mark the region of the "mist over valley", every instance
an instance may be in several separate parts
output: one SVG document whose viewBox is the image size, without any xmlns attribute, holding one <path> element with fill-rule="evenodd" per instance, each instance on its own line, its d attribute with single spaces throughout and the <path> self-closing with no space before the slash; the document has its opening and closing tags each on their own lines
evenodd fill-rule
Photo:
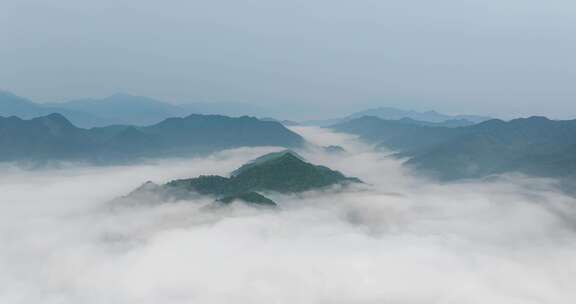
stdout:
<svg viewBox="0 0 576 304">
<path fill-rule="evenodd" d="M 242 148 L 224 151 L 204 157 L 160 160 L 141 165 L 93 167 L 79 166 L 30 172 L 5 164 L 0 177 L 0 189 L 3 194 L 1 229 L 3 244 L 0 280 L 3 284 L 0 301 L 14 303 L 181 303 L 198 302 L 207 303 L 330 302 L 370 302 L 429 303 L 431 298 L 440 303 L 485 301 L 497 303 L 567 302 L 575 296 L 572 286 L 575 270 L 575 199 L 556 190 L 553 181 L 519 176 L 503 177 L 497 180 L 441 184 L 420 177 L 404 167 L 401 161 L 362 142 L 352 136 L 312 127 L 294 127 L 311 145 L 296 152 L 307 160 L 362 179 L 363 183 L 341 188 L 311 190 L 300 194 L 277 193 L 270 195 L 280 208 L 275 210 L 256 208 L 239 200 L 224 208 L 206 209 L 215 200 L 210 196 L 117 206 L 111 205 L 112 201 L 127 194 L 147 180 L 157 183 L 203 175 L 226 175 L 231 171 L 261 156 L 284 148 Z M 336 144 L 346 150 L 335 154 L 320 147 Z"/>
<path fill-rule="evenodd" d="M 576 304 L 576 59 L 576 2 L 564 0 L 408 0 L 268 0 L 152 1 L 130 0 L 0 0 L 0 304 Z"/>
</svg>

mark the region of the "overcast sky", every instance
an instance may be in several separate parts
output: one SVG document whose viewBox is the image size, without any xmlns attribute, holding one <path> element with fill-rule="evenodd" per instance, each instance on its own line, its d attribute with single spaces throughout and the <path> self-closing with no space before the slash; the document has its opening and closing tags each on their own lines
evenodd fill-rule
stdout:
<svg viewBox="0 0 576 304">
<path fill-rule="evenodd" d="M 182 0 L 160 1 L 126 0 L 2 0 L 0 4 L 0 88 L 40 101 L 55 101 L 91 96 L 99 97 L 121 91 L 177 102 L 243 102 L 281 109 L 289 117 L 338 115 L 370 106 L 396 106 L 421 110 L 435 109 L 443 112 L 487 114 L 505 117 L 518 115 L 541 114 L 561 118 L 576 117 L 576 3 L 572 0 L 389 0 Z"/>
</svg>

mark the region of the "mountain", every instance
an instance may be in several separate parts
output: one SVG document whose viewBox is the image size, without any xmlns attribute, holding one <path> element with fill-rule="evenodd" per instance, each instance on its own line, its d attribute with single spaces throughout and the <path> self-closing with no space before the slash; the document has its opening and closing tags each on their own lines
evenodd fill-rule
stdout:
<svg viewBox="0 0 576 304">
<path fill-rule="evenodd" d="M 173 104 L 147 97 L 134 95 L 123 93 L 118 93 L 101 99 L 86 99 L 76 100 L 60 103 L 53 103 L 49 105 L 65 109 L 79 111 L 107 119 L 115 124 L 146 125 L 157 123 L 165 119 L 173 117 L 183 117 L 191 114 L 216 115 L 231 115 L 236 116 L 260 114 L 263 110 L 255 106 L 238 103 L 226 103 L 222 102 L 214 103 L 207 103 L 197 102 L 182 104 Z"/>
<path fill-rule="evenodd" d="M 495 174 L 517 172 L 541 177 L 568 178 L 576 177 L 575 155 L 576 149 L 576 120 L 564 121 L 556 121 L 541 117 L 522 118 L 509 121 L 493 120 L 470 126 L 457 128 L 404 125 L 396 121 L 387 121 L 372 117 L 363 117 L 334 126 L 334 130 L 355 134 L 366 140 L 399 151 L 400 155 L 408 158 L 406 165 L 444 180 L 451 180 L 465 178 L 477 178 Z"/>
<path fill-rule="evenodd" d="M 266 154 L 255 159 L 243 165 L 239 168 L 235 170 L 231 173 L 231 176 L 235 176 L 249 169 L 271 160 L 277 159 L 287 154 L 291 154 L 292 156 L 296 157 L 301 160 L 304 161 L 304 159 L 296 153 L 290 150 L 283 150 L 285 151 L 274 152 Z"/>
<path fill-rule="evenodd" d="M 75 125 L 86 128 L 97 127 L 120 124 L 142 126 L 158 123 L 165 119 L 172 117 L 183 117 L 192 113 L 199 114 L 219 114 L 236 116 L 249 115 L 262 115 L 266 111 L 255 106 L 238 103 L 205 103 L 199 102 L 176 105 L 146 97 L 132 95 L 124 93 L 119 93 L 106 97 L 97 99 L 93 98 L 83 99 L 54 103 L 36 103 L 30 100 L 6 91 L 0 91 L 0 116 L 17 116 L 24 119 L 29 119 L 54 113 L 58 113 L 64 115 Z"/>
<path fill-rule="evenodd" d="M 280 153 L 276 153 L 270 156 L 264 156 L 263 161 L 256 161 L 244 166 L 237 170 L 228 178 L 216 176 L 206 176 L 190 179 L 177 180 L 167 183 L 168 187 L 191 190 L 197 193 L 204 194 L 229 195 L 254 191 L 285 193 L 298 193 L 330 186 L 335 184 L 347 182 L 358 182 L 357 179 L 344 177 L 341 173 L 322 166 L 317 166 L 309 163 L 290 151 Z"/>
<path fill-rule="evenodd" d="M 434 127 L 417 124 L 407 123 L 403 120 L 384 120 L 376 117 L 365 116 L 329 127 L 336 131 L 358 135 L 364 140 L 373 143 L 379 144 L 385 147 L 405 153 L 414 153 L 420 149 L 427 148 L 446 141 L 449 139 L 457 137 L 466 132 L 465 128 Z"/>
<path fill-rule="evenodd" d="M 217 205 L 228 205 L 239 201 L 248 204 L 257 206 L 272 207 L 277 207 L 277 204 L 272 200 L 256 192 L 249 192 L 245 193 L 229 196 L 216 200 Z"/>
<path fill-rule="evenodd" d="M 310 125 L 323 127 L 327 127 L 343 123 L 366 116 L 379 118 L 385 120 L 402 121 L 409 124 L 425 125 L 430 126 L 455 127 L 468 126 L 492 119 L 489 117 L 470 115 L 450 115 L 439 113 L 435 111 L 420 112 L 408 110 L 404 110 L 390 107 L 380 107 L 378 108 L 370 109 L 354 113 L 346 117 L 333 119 L 307 121 L 302 124 L 306 125 Z"/>
<path fill-rule="evenodd" d="M 214 115 L 192 115 L 182 118 L 169 118 L 157 124 L 143 127 L 120 125 L 100 128 L 84 129 L 76 127 L 60 114 L 51 114 L 46 116 L 25 120 L 16 117 L 0 118 L 0 144 L 4 147 L 0 151 L 0 161 L 34 161 L 61 160 L 78 160 L 100 162 L 132 161 L 140 157 L 157 157 L 180 156 L 212 152 L 225 149 L 247 146 L 271 146 L 298 147 L 304 144 L 304 138 L 275 122 L 264 122 L 252 117 L 242 117 L 236 118 Z"/>
<path fill-rule="evenodd" d="M 174 180 L 163 185 L 159 185 L 148 182 L 131 193 L 126 197 L 137 200 L 141 200 L 152 197 L 164 200 L 182 200 L 191 199 L 201 195 L 214 197 L 218 202 L 229 203 L 235 200 L 239 200 L 251 203 L 271 205 L 272 201 L 259 193 L 277 193 L 290 194 L 326 188 L 338 184 L 344 185 L 361 182 L 356 178 L 349 178 L 338 172 L 323 166 L 318 166 L 307 162 L 294 152 L 289 150 L 265 155 L 244 165 L 231 173 L 229 177 L 215 176 L 202 176 L 194 178 Z"/>
<path fill-rule="evenodd" d="M 469 120 L 463 119 L 452 119 L 440 122 L 421 121 L 410 118 L 403 118 L 396 121 L 401 123 L 421 126 L 438 127 L 447 127 L 452 128 L 469 126 L 477 124 Z"/>
<path fill-rule="evenodd" d="M 427 171 L 443 179 L 473 178 L 509 172 L 518 172 L 536 176 L 561 178 L 575 174 L 575 167 L 567 162 L 561 167 L 552 165 L 562 160 L 571 159 L 572 146 L 576 145 L 576 121 L 555 121 L 540 117 L 533 117 L 524 119 L 517 119 L 507 122 L 497 120 L 489 121 L 467 129 L 467 134 L 450 140 L 417 153 L 407 164 L 421 170 Z"/>
<path fill-rule="evenodd" d="M 387 120 L 399 120 L 405 118 L 414 119 L 412 120 L 427 122 L 433 122 L 437 123 L 454 120 L 467 121 L 471 124 L 479 123 L 491 119 L 490 117 L 471 115 L 450 115 L 439 113 L 435 111 L 431 111 L 421 112 L 409 110 L 405 110 L 389 107 L 380 107 L 378 108 L 370 109 L 355 113 L 347 117 L 347 120 L 358 118 L 365 116 L 373 116 Z"/>
<path fill-rule="evenodd" d="M 157 123 L 169 117 L 184 116 L 191 113 L 177 106 L 150 98 L 122 93 L 118 93 L 101 99 L 86 99 L 76 100 L 60 103 L 51 103 L 46 105 L 51 107 L 87 113 L 94 116 L 104 118 L 116 124 L 147 125 Z"/>
<path fill-rule="evenodd" d="M 69 118 L 73 123 L 88 127 L 95 126 L 100 126 L 115 123 L 115 121 L 95 116 L 91 114 L 70 109 L 60 108 L 56 106 L 51 106 L 35 103 L 30 100 L 5 91 L 0 91 L 0 116 L 16 116 L 24 119 L 28 119 L 48 115 L 52 113 L 59 113 Z"/>
<path fill-rule="evenodd" d="M 188 150 L 187 147 L 191 147 L 196 152 L 212 151 L 244 146 L 270 146 L 299 147 L 304 143 L 304 139 L 279 123 L 261 121 L 253 117 L 246 116 L 235 118 L 218 115 L 202 115 L 195 114 L 182 118 L 169 118 L 155 125 L 138 129 L 144 133 L 161 138 L 159 145 L 169 151 L 177 150 Z"/>
<path fill-rule="evenodd" d="M 238 102 L 224 102 L 220 101 L 218 102 L 193 102 L 176 104 L 178 107 L 182 109 L 187 113 L 192 113 L 208 115 L 242 116 L 246 115 L 259 117 L 269 115 L 269 110 L 260 106 Z"/>
<path fill-rule="evenodd" d="M 0 155 L 0 161 L 31 160 L 35 160 L 42 161 L 52 159 L 64 159 L 73 160 L 77 159 L 81 156 L 91 153 L 97 146 L 88 135 L 87 130 L 77 128 L 69 122 L 66 118 L 59 114 L 49 114 L 51 115 L 36 118 L 29 120 L 24 120 L 14 116 L 6 118 L 0 117 Z"/>
<path fill-rule="evenodd" d="M 297 126 L 301 125 L 297 122 L 289 120 L 279 120 L 274 118 L 268 117 L 263 117 L 258 119 L 265 121 L 273 121 L 278 122 L 288 127 L 293 126 Z"/>
<path fill-rule="evenodd" d="M 12 93 L 5 91 L 0 91 L 0 116 L 16 116 L 24 118 L 31 118 L 43 115 L 43 111 L 42 107 L 38 105 L 27 99 L 18 96 Z"/>
</svg>

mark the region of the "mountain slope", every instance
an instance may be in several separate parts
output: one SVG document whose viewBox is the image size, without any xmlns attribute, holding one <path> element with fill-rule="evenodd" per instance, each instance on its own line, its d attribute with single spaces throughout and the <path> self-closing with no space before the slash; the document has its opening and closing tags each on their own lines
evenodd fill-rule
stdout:
<svg viewBox="0 0 576 304">
<path fill-rule="evenodd" d="M 525 119 L 518 119 L 508 122 L 504 122 L 495 120 L 486 122 L 473 127 L 467 128 L 467 134 L 436 146 L 431 147 L 414 155 L 408 164 L 419 169 L 428 171 L 443 179 L 471 178 L 509 172 L 519 172 L 537 176 L 560 177 L 571 175 L 576 172 L 574 166 L 557 167 L 556 170 L 545 169 L 558 160 L 571 159 L 571 146 L 576 145 L 576 121 L 554 121 L 541 117 L 532 117 Z"/>
<path fill-rule="evenodd" d="M 240 194 L 233 195 L 221 198 L 216 201 L 217 205 L 228 205 L 235 202 L 239 201 L 248 204 L 256 206 L 271 207 L 275 207 L 278 205 L 274 201 L 256 192 L 248 192 Z"/>
<path fill-rule="evenodd" d="M 119 93 L 103 98 L 95 98 L 81 99 L 64 102 L 52 103 L 36 103 L 30 100 L 5 91 L 0 91 L 0 116 L 17 116 L 24 119 L 29 119 L 54 113 L 58 113 L 63 115 L 76 125 L 84 128 L 99 127 L 119 124 L 143 126 L 158 123 L 168 118 L 175 117 L 183 117 L 192 113 L 201 114 L 218 114 L 239 116 L 244 115 L 262 115 L 266 111 L 251 105 L 236 103 L 207 103 L 197 102 L 177 105 L 146 97 L 123 93 Z"/>
<path fill-rule="evenodd" d="M 338 183 L 359 182 L 356 178 L 349 178 L 338 172 L 322 166 L 317 166 L 307 162 L 290 152 L 279 154 L 275 153 L 273 157 L 267 157 L 265 161 L 259 162 L 243 169 L 234 171 L 239 173 L 233 174 L 228 178 L 217 176 L 203 176 L 196 178 L 171 181 L 165 186 L 175 189 L 183 189 L 201 194 L 230 195 L 254 191 L 285 193 L 297 193 L 327 187 Z"/>
<path fill-rule="evenodd" d="M 74 123 L 83 126 L 91 127 L 92 126 L 100 126 L 113 123 L 115 121 L 95 116 L 91 114 L 71 109 L 60 108 L 56 106 L 49 106 L 42 104 L 35 103 L 30 100 L 5 91 L 0 91 L 0 116 L 16 116 L 23 119 L 29 119 L 47 115 L 54 113 L 58 113 L 64 115 Z"/>
<path fill-rule="evenodd" d="M 233 177 L 228 186 L 232 192 L 244 192 L 248 190 L 257 191 L 269 191 L 283 193 L 289 193 L 300 192 L 327 187 L 338 183 L 347 182 L 358 182 L 358 180 L 349 178 L 338 172 L 322 166 L 317 166 L 306 162 L 292 153 L 289 152 L 277 157 L 263 162 L 243 170 Z"/>
<path fill-rule="evenodd" d="M 465 128 L 434 127 L 408 123 L 401 120 L 385 120 L 375 117 L 366 116 L 329 127 L 335 131 L 354 134 L 369 142 L 380 144 L 386 147 L 405 153 L 414 153 L 420 149 L 426 148 L 460 136 L 468 132 Z"/>
<path fill-rule="evenodd" d="M 145 127 L 125 126 L 111 126 L 102 128 L 84 129 L 76 127 L 60 114 L 52 114 L 26 121 L 16 117 L 0 118 L 0 144 L 4 147 L 0 151 L 0 161 L 80 160 L 102 162 L 129 161 L 142 157 L 184 156 L 201 153 L 208 153 L 224 149 L 248 146 L 271 146 L 298 147 L 304 144 L 304 138 L 275 122 L 264 122 L 248 117 L 233 118 L 213 115 L 193 115 L 183 118 L 168 119 L 158 124 Z"/>
<path fill-rule="evenodd" d="M 347 117 L 347 120 L 358 118 L 365 116 L 372 116 L 387 120 L 398 120 L 406 118 L 418 121 L 427 122 L 433 122 L 438 123 L 453 120 L 468 121 L 470 125 L 492 119 L 489 117 L 470 115 L 450 115 L 439 113 L 435 111 L 418 112 L 418 111 L 405 110 L 389 107 L 380 107 L 378 108 L 370 109 L 355 113 Z"/>
<path fill-rule="evenodd" d="M 89 99 L 75 100 L 62 103 L 56 103 L 48 104 L 49 106 L 86 113 L 96 116 L 105 118 L 117 124 L 146 125 L 157 123 L 169 117 L 183 116 L 189 114 L 183 109 L 173 105 L 146 97 L 138 96 L 122 93 L 118 93 L 101 99 Z"/>
<path fill-rule="evenodd" d="M 12 93 L 5 91 L 0 91 L 0 116 L 17 116 L 21 118 L 31 118 L 39 116 L 44 114 L 44 111 L 41 106 L 38 105 L 27 99 L 18 96 Z"/>
<path fill-rule="evenodd" d="M 66 118 L 59 114 L 49 114 L 51 115 L 36 118 L 29 120 L 25 120 L 15 117 L 4 118 L 0 117 L 0 155 L 0 161 L 33 160 L 67 159 L 72 160 L 77 159 L 83 155 L 88 154 L 97 146 L 90 137 L 87 130 L 77 128 L 70 123 Z"/>
<path fill-rule="evenodd" d="M 274 153 L 260 157 L 258 161 L 252 161 L 249 166 L 245 165 L 240 169 L 235 170 L 229 177 L 215 176 L 202 176 L 194 178 L 175 180 L 162 185 L 158 185 L 148 182 L 128 195 L 128 198 L 139 200 L 148 197 L 159 197 L 163 200 L 181 200 L 190 199 L 200 195 L 206 195 L 215 197 L 219 201 L 227 203 L 237 199 L 255 203 L 265 203 L 270 200 L 258 193 L 281 193 L 286 194 L 299 193 L 312 190 L 320 189 L 339 184 L 347 184 L 361 182 L 356 178 L 349 178 L 338 172 L 323 166 L 318 166 L 307 162 L 291 151 L 287 151 L 280 153 Z"/>
<path fill-rule="evenodd" d="M 405 110 L 389 107 L 380 107 L 357 112 L 345 117 L 333 119 L 307 121 L 302 124 L 324 127 L 328 127 L 344 123 L 367 116 L 379 118 L 383 120 L 398 121 L 402 121 L 409 124 L 449 127 L 469 126 L 492 119 L 489 117 L 470 115 L 450 115 L 439 113 L 435 111 L 420 112 L 416 111 Z"/>
<path fill-rule="evenodd" d="M 170 118 L 151 126 L 140 128 L 144 133 L 161 137 L 160 145 L 166 147 L 166 151 L 179 150 L 186 152 L 188 146 L 196 152 L 206 152 L 202 150 L 224 149 L 242 146 L 271 146 L 298 147 L 304 143 L 303 138 L 285 127 L 279 123 L 262 121 L 255 118 L 246 116 L 235 118 L 217 115 L 200 115 L 195 114 L 182 118 Z"/>
<path fill-rule="evenodd" d="M 286 154 L 290 154 L 297 158 L 301 160 L 305 160 L 303 158 L 296 153 L 290 150 L 283 150 L 285 151 L 274 152 L 266 154 L 255 159 L 243 165 L 239 168 L 235 170 L 231 173 L 231 176 L 236 176 L 249 169 L 271 160 L 277 159 L 285 155 Z"/>
<path fill-rule="evenodd" d="M 533 117 L 509 121 L 491 120 L 472 126 L 455 128 L 416 126 L 407 126 L 397 122 L 386 121 L 376 118 L 364 117 L 332 127 L 336 130 L 359 135 L 363 139 L 397 150 L 402 155 L 408 158 L 406 165 L 444 180 L 451 180 L 463 178 L 475 178 L 510 172 L 518 172 L 538 176 L 563 178 L 576 175 L 576 168 L 572 163 L 575 158 L 572 153 L 576 151 L 576 121 L 555 121 L 542 117 Z"/>
</svg>

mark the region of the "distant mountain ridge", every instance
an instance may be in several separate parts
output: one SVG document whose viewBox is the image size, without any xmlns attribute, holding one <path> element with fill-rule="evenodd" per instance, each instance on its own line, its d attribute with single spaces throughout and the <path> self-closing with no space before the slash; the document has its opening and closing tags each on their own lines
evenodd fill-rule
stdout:
<svg viewBox="0 0 576 304">
<path fill-rule="evenodd" d="M 472 124 L 479 123 L 493 118 L 474 115 L 450 115 L 439 113 L 435 111 L 420 112 L 411 110 L 405 110 L 389 107 L 380 107 L 378 108 L 370 109 L 352 114 L 346 118 L 348 120 L 362 117 L 363 116 L 372 116 L 387 120 L 400 120 L 406 118 L 418 121 L 426 122 L 439 123 L 454 120 L 468 121 Z"/>
<path fill-rule="evenodd" d="M 199 102 L 176 105 L 151 98 L 123 93 L 118 93 L 107 97 L 95 99 L 95 98 L 82 99 L 56 103 L 36 103 L 30 100 L 6 91 L 0 91 L 0 116 L 17 116 L 21 118 L 28 119 L 55 113 L 59 113 L 63 115 L 76 125 L 85 128 L 106 126 L 114 124 L 126 124 L 140 126 L 154 124 L 171 117 L 182 117 L 192 114 L 213 114 L 241 116 L 246 115 L 261 115 L 260 110 L 254 106 L 232 103 L 203 103 Z"/>
<path fill-rule="evenodd" d="M 463 128 L 438 127 L 412 123 L 408 123 L 404 120 L 385 120 L 371 116 L 365 116 L 329 127 L 336 131 L 358 135 L 364 140 L 382 145 L 402 152 L 406 154 L 414 153 L 420 149 L 438 144 L 463 133 Z"/>
<path fill-rule="evenodd" d="M 433 111 L 420 112 L 411 110 L 404 110 L 391 107 L 380 107 L 354 113 L 348 116 L 341 118 L 322 120 L 315 120 L 305 122 L 302 124 L 326 127 L 343 123 L 366 116 L 379 118 L 385 120 L 399 120 L 409 123 L 421 125 L 456 127 L 473 125 L 493 118 L 474 115 L 448 115 Z"/>
<path fill-rule="evenodd" d="M 407 165 L 444 180 L 451 180 L 465 178 L 477 178 L 495 174 L 517 172 L 542 177 L 565 178 L 576 178 L 576 120 L 558 121 L 536 116 L 505 121 L 494 119 L 470 126 L 453 128 L 410 125 L 404 125 L 400 122 L 388 121 L 373 117 L 363 117 L 334 126 L 333 130 L 355 134 L 366 140 L 398 151 L 400 156 L 408 157 Z"/>
<path fill-rule="evenodd" d="M 29 119 L 47 115 L 54 113 L 58 113 L 67 117 L 72 121 L 86 127 L 110 125 L 116 123 L 116 121 L 96 116 L 92 114 L 72 109 L 60 107 L 56 104 L 52 105 L 40 104 L 6 91 L 0 91 L 0 116 L 16 116 L 25 119 Z"/>
<path fill-rule="evenodd" d="M 76 125 L 85 128 L 106 126 L 116 124 L 124 124 L 140 126 L 154 124 L 171 117 L 182 117 L 192 114 L 239 116 L 250 115 L 264 117 L 260 120 L 277 121 L 287 126 L 293 126 L 301 124 L 293 121 L 269 118 L 266 111 L 256 106 L 238 103 L 206 102 L 195 102 L 183 104 L 174 104 L 151 98 L 123 93 L 118 93 L 102 98 L 92 98 L 80 99 L 62 102 L 38 103 L 6 91 L 0 91 L 0 116 L 17 116 L 21 118 L 28 119 L 55 113 L 61 113 Z M 347 117 L 303 122 L 304 125 L 328 126 L 364 116 L 373 116 L 389 120 L 409 119 L 420 124 L 431 123 L 441 123 L 447 126 L 459 126 L 470 125 L 490 119 L 489 117 L 470 115 L 447 115 L 433 111 L 423 112 L 404 110 L 388 107 L 380 107 L 351 114 Z"/>
<path fill-rule="evenodd" d="M 49 103 L 44 105 L 56 108 L 61 108 L 86 113 L 112 121 L 119 124 L 147 125 L 157 123 L 162 120 L 171 117 L 179 117 L 189 115 L 185 110 L 177 106 L 146 97 L 140 96 L 136 96 L 124 93 L 118 93 L 101 99 L 86 99 L 76 100 L 60 103 Z"/>
<path fill-rule="evenodd" d="M 290 148 L 300 147 L 305 142 L 302 137 L 276 122 L 264 122 L 252 117 L 244 117 L 234 118 L 216 115 L 192 115 L 182 118 L 169 118 L 157 124 L 143 127 L 120 125 L 89 129 L 78 128 L 60 114 L 52 114 L 25 121 L 17 117 L 0 118 L 0 153 L 0 161 L 38 161 L 63 160 L 101 162 L 128 161 L 143 157 L 162 157 L 187 155 L 212 152 L 225 149 L 247 146 L 280 146 Z"/>
</svg>

